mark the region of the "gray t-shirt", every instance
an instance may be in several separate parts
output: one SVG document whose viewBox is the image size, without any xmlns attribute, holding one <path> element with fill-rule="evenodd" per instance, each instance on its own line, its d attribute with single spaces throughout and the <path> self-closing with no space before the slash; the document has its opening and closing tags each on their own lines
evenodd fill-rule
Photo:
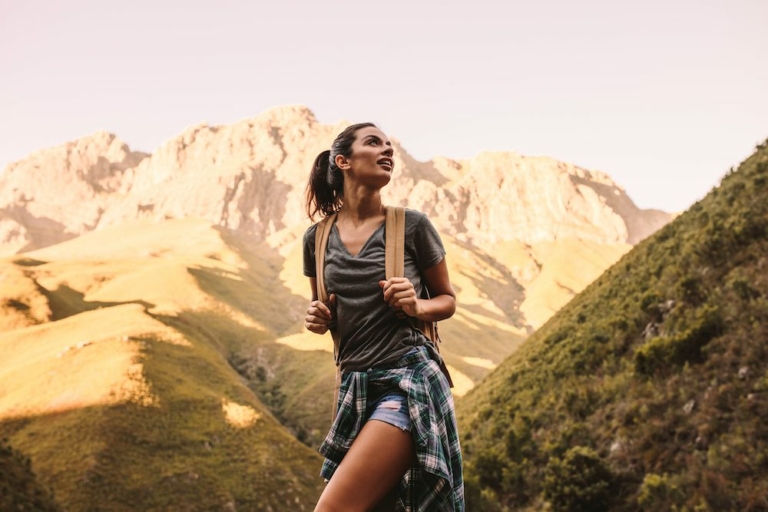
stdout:
<svg viewBox="0 0 768 512">
<path fill-rule="evenodd" d="M 351 256 L 342 242 L 335 224 L 331 230 L 326 252 L 324 277 L 328 294 L 336 293 L 336 309 L 337 327 L 340 338 L 339 358 L 341 371 L 361 371 L 371 368 L 386 368 L 392 365 L 413 347 L 425 344 L 429 341 L 421 332 L 414 328 L 409 319 L 398 319 L 394 311 L 384 300 L 379 281 L 385 279 L 385 223 L 381 224 L 365 243 L 356 257 Z M 422 296 L 423 289 L 421 272 L 442 261 L 445 256 L 445 251 L 439 235 L 427 217 L 420 212 L 406 209 L 405 222 L 405 276 L 413 283 L 417 296 Z M 303 240 L 303 271 L 305 276 L 316 277 L 315 260 L 315 224 L 306 231 Z"/>
</svg>

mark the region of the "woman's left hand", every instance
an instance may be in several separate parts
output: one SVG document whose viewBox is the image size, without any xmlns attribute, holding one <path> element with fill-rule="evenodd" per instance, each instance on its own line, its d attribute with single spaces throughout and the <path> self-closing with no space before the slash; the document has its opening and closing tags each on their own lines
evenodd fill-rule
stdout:
<svg viewBox="0 0 768 512">
<path fill-rule="evenodd" d="M 398 311 L 401 311 L 409 316 L 416 317 L 420 314 L 420 304 L 413 285 L 406 277 L 395 277 L 388 280 L 379 282 L 380 287 L 383 289 L 384 300 L 393 308 Z"/>
</svg>

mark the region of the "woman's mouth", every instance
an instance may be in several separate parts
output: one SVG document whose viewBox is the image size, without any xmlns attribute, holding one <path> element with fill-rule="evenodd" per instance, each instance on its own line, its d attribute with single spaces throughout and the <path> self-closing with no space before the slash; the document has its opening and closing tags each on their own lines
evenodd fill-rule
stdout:
<svg viewBox="0 0 768 512">
<path fill-rule="evenodd" d="M 394 166 L 394 161 L 390 158 L 386 157 L 376 161 L 378 162 L 376 163 L 385 168 L 389 171 L 391 172 L 393 170 Z"/>
</svg>

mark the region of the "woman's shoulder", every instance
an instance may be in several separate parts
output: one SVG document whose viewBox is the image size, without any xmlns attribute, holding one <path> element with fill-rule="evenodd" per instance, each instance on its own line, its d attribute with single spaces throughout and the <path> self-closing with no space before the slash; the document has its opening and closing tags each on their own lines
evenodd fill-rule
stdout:
<svg viewBox="0 0 768 512">
<path fill-rule="evenodd" d="M 421 223 L 428 219 L 427 215 L 417 210 L 405 208 L 405 215 L 406 227 L 417 226 Z"/>
<path fill-rule="evenodd" d="M 429 218 L 428 215 L 420 211 L 406 208 L 405 223 L 405 230 L 408 237 L 411 237 L 417 234 L 421 234 L 437 232 L 435 227 Z"/>
<path fill-rule="evenodd" d="M 319 223 L 314 223 L 306 229 L 303 237 L 303 241 L 305 245 L 310 244 L 314 246 L 317 227 Z"/>
</svg>

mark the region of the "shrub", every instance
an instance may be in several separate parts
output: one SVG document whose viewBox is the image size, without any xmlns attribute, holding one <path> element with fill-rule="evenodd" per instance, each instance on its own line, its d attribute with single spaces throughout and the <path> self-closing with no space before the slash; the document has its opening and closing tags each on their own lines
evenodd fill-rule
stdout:
<svg viewBox="0 0 768 512">
<path fill-rule="evenodd" d="M 760 292 L 752 287 L 750 285 L 745 279 L 735 279 L 730 283 L 732 288 L 738 297 L 744 301 L 748 301 L 756 299 L 760 297 Z"/>
<path fill-rule="evenodd" d="M 722 320 L 716 308 L 711 306 L 706 306 L 696 311 L 692 324 L 683 331 L 672 336 L 664 336 L 652 338 L 637 350 L 634 357 L 635 368 L 638 373 L 646 375 L 651 375 L 660 370 L 670 366 L 681 367 L 687 362 L 698 362 L 701 357 L 701 348 L 722 331 Z"/>
<path fill-rule="evenodd" d="M 706 299 L 705 293 L 703 289 L 703 284 L 701 279 L 691 276 L 687 276 L 677 283 L 677 295 L 683 300 L 695 306 L 701 305 Z"/>
<path fill-rule="evenodd" d="M 681 490 L 671 480 L 666 474 L 661 475 L 650 473 L 645 476 L 639 491 L 637 502 L 640 507 L 644 510 L 652 511 L 663 510 L 674 510 L 677 505 L 681 504 L 685 497 Z"/>
<path fill-rule="evenodd" d="M 546 468 L 543 489 L 545 498 L 550 501 L 554 510 L 575 512 L 580 511 L 599 512 L 608 509 L 609 492 L 613 478 L 611 472 L 601 458 L 589 447 L 577 446 L 567 451 L 562 459 L 552 458 Z"/>
<path fill-rule="evenodd" d="M 503 459 L 499 454 L 491 450 L 487 450 L 480 453 L 475 457 L 474 468 L 481 486 L 486 487 L 497 488 L 501 487 L 503 470 L 505 466 Z"/>
</svg>

